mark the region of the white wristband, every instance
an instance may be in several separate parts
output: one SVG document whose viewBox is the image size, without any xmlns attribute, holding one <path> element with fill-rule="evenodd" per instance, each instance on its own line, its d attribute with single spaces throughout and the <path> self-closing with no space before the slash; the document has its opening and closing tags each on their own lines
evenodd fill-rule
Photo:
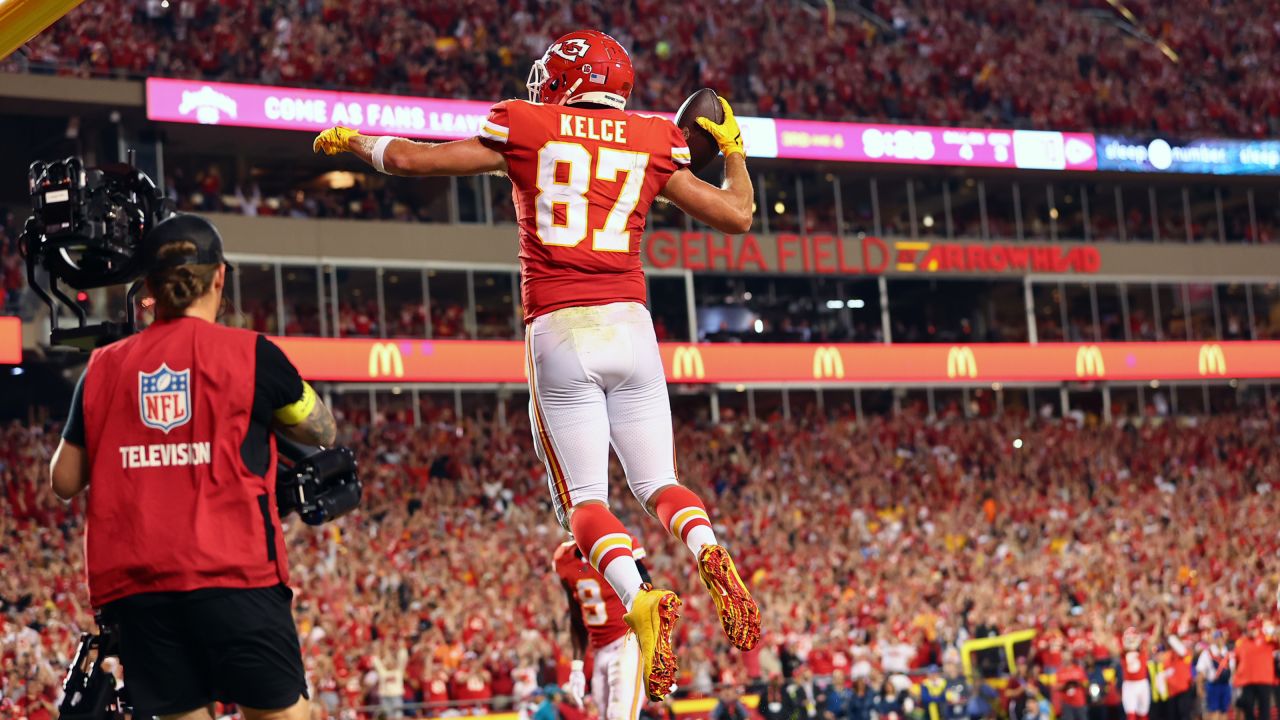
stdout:
<svg viewBox="0 0 1280 720">
<path fill-rule="evenodd" d="M 373 147 L 371 155 L 371 163 L 376 170 L 381 173 L 387 174 L 384 163 L 384 157 L 385 151 L 389 144 L 397 138 L 390 136 L 382 136 L 376 141 Z"/>
<path fill-rule="evenodd" d="M 575 672 L 579 672 L 583 671 L 584 667 L 584 660 L 572 660 L 571 663 L 571 671 Z"/>
</svg>

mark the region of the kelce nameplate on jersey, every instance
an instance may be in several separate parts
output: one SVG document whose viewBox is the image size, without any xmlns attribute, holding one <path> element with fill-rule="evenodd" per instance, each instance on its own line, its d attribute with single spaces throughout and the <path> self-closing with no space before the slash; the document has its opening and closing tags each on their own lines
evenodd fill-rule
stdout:
<svg viewBox="0 0 1280 720">
<path fill-rule="evenodd" d="M 608 142 L 625 143 L 626 121 L 566 114 L 561 114 L 560 119 L 560 134 L 585 139 Z M 597 131 L 597 122 L 599 127 Z"/>
</svg>

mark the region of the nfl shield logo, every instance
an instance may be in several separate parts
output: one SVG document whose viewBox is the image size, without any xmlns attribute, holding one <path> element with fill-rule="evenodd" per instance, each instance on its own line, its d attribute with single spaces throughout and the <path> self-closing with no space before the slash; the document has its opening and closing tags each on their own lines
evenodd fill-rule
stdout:
<svg viewBox="0 0 1280 720">
<path fill-rule="evenodd" d="M 158 369 L 150 373 L 139 372 L 139 395 L 141 419 L 146 426 L 161 430 L 167 434 L 171 430 L 188 422 L 191 416 L 190 405 L 190 370 L 174 371 L 162 364 Z"/>
</svg>

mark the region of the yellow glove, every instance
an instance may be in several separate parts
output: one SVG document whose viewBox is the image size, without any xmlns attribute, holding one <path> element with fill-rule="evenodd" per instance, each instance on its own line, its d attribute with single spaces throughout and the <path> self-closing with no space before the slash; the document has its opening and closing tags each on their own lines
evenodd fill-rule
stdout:
<svg viewBox="0 0 1280 720">
<path fill-rule="evenodd" d="M 722 97 L 718 97 L 724 112 L 724 122 L 717 124 L 704 117 L 697 118 L 697 124 L 713 136 L 725 158 L 734 153 L 739 153 L 745 155 L 741 132 L 728 102 Z"/>
<path fill-rule="evenodd" d="M 351 138 L 359 134 L 356 130 L 340 126 L 336 126 L 325 130 L 316 137 L 313 143 L 313 152 L 329 155 L 335 155 L 349 150 L 349 143 Z"/>
</svg>

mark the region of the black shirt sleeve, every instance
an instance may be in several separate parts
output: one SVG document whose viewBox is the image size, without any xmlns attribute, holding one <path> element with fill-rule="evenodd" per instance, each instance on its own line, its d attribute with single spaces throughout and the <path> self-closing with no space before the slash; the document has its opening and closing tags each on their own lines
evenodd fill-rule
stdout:
<svg viewBox="0 0 1280 720">
<path fill-rule="evenodd" d="M 84 373 L 82 373 L 74 389 L 71 405 L 66 423 L 63 429 L 62 438 L 68 442 L 82 448 L 86 445 L 85 436 L 83 398 Z"/>
<path fill-rule="evenodd" d="M 296 369 L 278 346 L 260 334 L 256 344 L 255 416 L 261 407 L 265 412 L 264 422 L 269 423 L 273 412 L 296 402 L 303 397 L 303 381 Z"/>
<path fill-rule="evenodd" d="M 303 382 L 298 372 L 279 347 L 260 334 L 255 346 L 255 384 L 250 426 L 241 448 L 242 459 L 249 470 L 263 477 L 267 471 L 270 455 L 270 435 L 272 431 L 274 411 L 300 400 L 303 394 Z"/>
</svg>

